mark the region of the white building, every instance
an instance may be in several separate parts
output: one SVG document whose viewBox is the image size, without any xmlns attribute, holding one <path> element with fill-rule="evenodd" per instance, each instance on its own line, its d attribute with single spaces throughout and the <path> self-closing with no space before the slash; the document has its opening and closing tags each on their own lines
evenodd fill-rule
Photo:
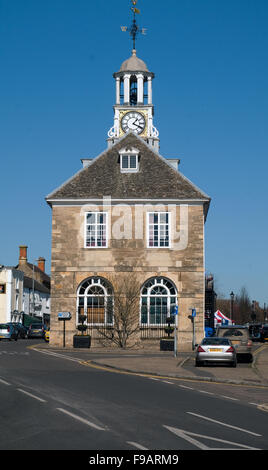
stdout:
<svg viewBox="0 0 268 470">
<path fill-rule="evenodd" d="M 32 316 L 39 317 L 42 321 L 48 318 L 49 313 L 50 315 L 50 293 L 49 289 L 37 281 L 24 275 L 23 300 L 23 310 L 25 314 Z"/>
<path fill-rule="evenodd" d="M 14 322 L 18 322 L 22 321 L 23 305 L 23 288 L 24 274 L 22 271 L 18 270 L 13 267 L 9 267 L 1 266 L 0 269 L 0 323 Z"/>
<path fill-rule="evenodd" d="M 26 315 L 30 317 L 34 317 L 45 323 L 49 323 L 50 309 L 50 278 L 45 272 L 45 259 L 41 257 L 38 260 L 38 266 L 27 262 L 27 247 L 24 245 L 20 247 L 19 264 L 15 267 L 9 267 L 0 265 L 0 323 L 15 322 L 24 322 Z M 31 318 L 27 318 L 27 324 L 31 323 Z"/>
</svg>

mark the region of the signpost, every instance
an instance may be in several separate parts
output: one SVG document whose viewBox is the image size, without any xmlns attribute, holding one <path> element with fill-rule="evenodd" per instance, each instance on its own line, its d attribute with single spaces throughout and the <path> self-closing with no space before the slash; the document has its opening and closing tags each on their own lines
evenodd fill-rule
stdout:
<svg viewBox="0 0 268 470">
<path fill-rule="evenodd" d="M 196 310 L 194 307 L 192 310 L 192 314 L 193 330 L 193 335 L 192 350 L 196 349 L 195 348 L 195 322 L 196 314 Z"/>
<path fill-rule="evenodd" d="M 174 357 L 177 357 L 177 336 L 178 320 L 178 306 L 177 304 L 174 311 L 175 319 L 175 324 L 174 341 Z"/>
<path fill-rule="evenodd" d="M 63 347 L 65 347 L 65 333 L 66 329 L 65 324 L 66 320 L 70 320 L 72 317 L 71 313 L 69 312 L 59 312 L 58 315 L 58 319 L 59 321 L 63 321 L 64 326 L 63 327 Z"/>
</svg>

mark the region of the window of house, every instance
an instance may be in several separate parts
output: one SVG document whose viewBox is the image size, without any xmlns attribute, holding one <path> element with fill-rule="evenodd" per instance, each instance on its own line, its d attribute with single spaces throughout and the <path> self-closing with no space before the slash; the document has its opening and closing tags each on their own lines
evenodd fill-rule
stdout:
<svg viewBox="0 0 268 470">
<path fill-rule="evenodd" d="M 170 212 L 149 212 L 148 215 L 148 247 L 151 248 L 155 247 L 158 248 L 170 248 Z"/>
<path fill-rule="evenodd" d="M 173 282 L 166 278 L 156 277 L 158 278 L 152 278 L 147 281 L 142 288 L 141 293 L 141 314 L 140 321 L 141 325 L 166 325 L 168 317 L 173 317 L 175 312 L 175 308 L 177 304 L 177 290 Z"/>
<path fill-rule="evenodd" d="M 82 283 L 78 290 L 78 300 L 77 298 L 78 306 L 78 324 L 79 322 L 79 315 L 86 315 L 86 324 L 91 325 L 113 325 L 113 289 L 109 282 L 102 278 L 98 277 L 91 277 Z"/>
<path fill-rule="evenodd" d="M 85 248 L 107 248 L 107 222 L 108 214 L 103 212 L 90 212 L 86 214 L 86 221 Z"/>
<path fill-rule="evenodd" d="M 139 168 L 139 152 L 137 149 L 133 148 L 124 148 L 126 149 L 122 149 L 119 151 L 120 159 L 120 171 L 123 173 L 133 173 L 138 172 Z"/>
<path fill-rule="evenodd" d="M 137 172 L 138 170 L 138 155 L 133 155 L 135 154 L 131 155 L 121 155 L 121 172 Z"/>
</svg>

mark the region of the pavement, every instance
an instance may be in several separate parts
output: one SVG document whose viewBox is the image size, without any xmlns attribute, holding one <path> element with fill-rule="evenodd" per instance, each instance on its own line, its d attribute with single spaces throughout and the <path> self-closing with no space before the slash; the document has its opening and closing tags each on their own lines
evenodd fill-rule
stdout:
<svg viewBox="0 0 268 470">
<path fill-rule="evenodd" d="M 268 387 L 268 344 L 255 343 L 253 347 L 253 363 L 238 363 L 236 368 L 227 367 L 224 365 L 212 365 L 201 367 L 194 367 L 195 352 L 184 353 L 178 352 L 175 358 L 173 352 L 164 351 L 140 350 L 120 350 L 113 348 L 109 349 L 105 348 L 75 349 L 64 349 L 69 354 L 70 352 L 77 357 L 78 355 L 90 364 L 111 370 L 131 373 L 165 377 L 172 377 L 184 379 L 224 383 L 229 383 L 256 386 Z M 48 344 L 44 343 L 44 347 L 51 349 Z"/>
</svg>

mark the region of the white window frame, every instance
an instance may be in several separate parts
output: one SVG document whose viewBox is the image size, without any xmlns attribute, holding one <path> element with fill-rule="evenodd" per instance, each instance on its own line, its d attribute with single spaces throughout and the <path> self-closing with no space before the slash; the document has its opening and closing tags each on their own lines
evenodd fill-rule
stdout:
<svg viewBox="0 0 268 470">
<path fill-rule="evenodd" d="M 94 323 L 86 321 L 85 323 L 88 327 L 93 326 L 110 326 L 110 327 L 114 326 L 114 317 L 112 311 L 112 322 L 107 321 L 108 314 L 107 309 L 108 302 L 108 298 L 112 298 L 113 307 L 114 309 L 114 298 L 113 294 L 109 294 L 105 285 L 104 284 L 105 280 L 97 276 L 93 276 L 91 284 L 88 286 L 83 294 L 80 294 L 80 289 L 87 280 L 86 278 L 80 285 L 77 291 L 77 304 L 76 323 L 78 326 L 79 322 L 79 299 L 82 298 L 84 305 L 83 310 L 84 308 L 84 315 L 88 315 L 86 311 L 87 309 L 87 298 L 89 297 L 91 298 L 101 296 L 99 297 L 104 298 L 104 322 L 100 322 Z M 95 286 L 100 287 L 103 291 L 103 295 L 93 294 L 88 294 L 88 291 Z"/>
<path fill-rule="evenodd" d="M 121 173 L 137 173 L 139 170 L 139 150 L 135 148 L 124 148 L 119 151 L 120 159 L 120 169 Z M 130 165 L 130 161 L 131 157 L 135 157 L 136 159 L 136 164 L 135 168 L 131 168 Z M 123 168 L 123 157 L 127 157 L 128 159 L 128 166 L 127 168 Z"/>
<path fill-rule="evenodd" d="M 154 212 L 147 212 L 147 248 L 150 249 L 170 249 L 171 247 L 171 230 L 172 226 L 171 221 L 171 212 L 165 211 L 166 212 L 160 211 L 156 211 Z M 151 246 L 150 243 L 150 225 L 154 226 L 156 224 L 154 223 L 150 223 L 149 221 L 150 215 L 154 215 L 158 213 L 159 217 L 161 213 L 162 214 L 168 215 L 168 223 L 163 224 L 158 221 L 158 242 L 157 246 L 155 245 Z M 160 243 L 160 226 L 162 225 L 168 225 L 168 246 L 161 246 Z M 154 241 L 154 236 L 153 238 L 153 243 Z"/>
<path fill-rule="evenodd" d="M 143 290 L 146 285 L 150 280 L 149 278 L 143 285 L 141 289 L 140 300 L 140 315 L 139 322 L 140 326 L 149 327 L 161 327 L 166 326 L 166 323 L 151 323 L 150 318 L 150 314 L 151 298 L 163 298 L 163 297 L 167 299 L 167 318 L 174 315 L 174 311 L 171 311 L 171 306 L 176 307 L 178 304 L 178 292 L 176 287 L 174 283 L 170 279 L 163 277 L 157 277 L 153 278 L 155 282 L 149 287 L 147 289 L 147 294 L 142 294 Z M 147 322 L 142 324 L 142 307 L 143 305 L 142 300 L 146 297 L 147 318 Z M 152 295 L 151 292 L 156 287 L 162 287 L 166 289 L 167 294 Z M 169 282 L 175 290 L 174 294 L 171 294 L 170 289 L 166 284 L 166 282 Z M 175 297 L 175 303 L 171 304 L 171 299 Z M 175 323 L 170 323 L 173 325 Z M 174 319 L 175 322 L 175 316 Z"/>
<path fill-rule="evenodd" d="M 85 213 L 84 226 L 84 248 L 89 249 L 104 249 L 108 248 L 108 212 L 96 211 L 89 211 Z M 101 246 L 96 245 L 94 246 L 87 246 L 87 229 L 88 225 L 95 225 L 95 234 L 97 234 L 96 227 L 101 224 L 99 224 L 96 222 L 93 224 L 88 224 L 87 222 L 87 218 L 88 214 L 95 214 L 96 218 L 99 214 L 107 216 L 106 217 L 106 223 L 101 225 L 106 226 L 106 244 Z M 97 240 L 95 236 L 95 244 Z"/>
</svg>

